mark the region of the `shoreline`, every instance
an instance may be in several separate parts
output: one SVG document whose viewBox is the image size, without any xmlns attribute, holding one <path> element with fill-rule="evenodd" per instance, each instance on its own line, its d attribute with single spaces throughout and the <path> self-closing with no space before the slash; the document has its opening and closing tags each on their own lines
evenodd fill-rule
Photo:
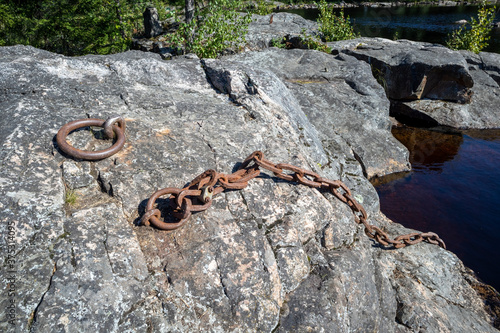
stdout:
<svg viewBox="0 0 500 333">
<path fill-rule="evenodd" d="M 444 7 L 465 6 L 478 6 L 484 3 L 481 1 L 410 1 L 397 1 L 393 2 L 387 1 L 378 1 L 372 2 L 364 1 L 362 2 L 348 2 L 330 3 L 329 5 L 334 8 L 354 8 L 365 7 L 376 8 L 405 7 L 428 6 Z M 274 7 L 274 11 L 309 9 L 318 9 L 317 5 L 314 3 L 309 4 L 305 3 L 303 4 L 280 4 Z M 483 2 L 487 5 L 494 5 L 500 2 L 497 0 L 495 1 L 491 1 Z"/>
</svg>

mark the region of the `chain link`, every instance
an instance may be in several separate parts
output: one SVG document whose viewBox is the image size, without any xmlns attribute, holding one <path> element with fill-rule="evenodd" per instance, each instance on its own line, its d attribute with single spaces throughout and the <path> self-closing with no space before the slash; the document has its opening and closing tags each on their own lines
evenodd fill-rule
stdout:
<svg viewBox="0 0 500 333">
<path fill-rule="evenodd" d="M 328 191 L 341 201 L 350 207 L 358 224 L 363 224 L 365 233 L 369 237 L 385 247 L 401 248 L 409 245 L 413 245 L 423 241 L 434 244 L 446 249 L 444 241 L 440 239 L 438 235 L 432 232 L 422 233 L 415 232 L 398 236 L 393 239 L 384 231 L 378 227 L 368 223 L 368 215 L 365 209 L 353 196 L 350 190 L 342 181 L 325 179 L 316 173 L 299 167 L 284 163 L 275 164 L 264 158 L 264 154 L 259 151 L 255 151 L 243 161 L 238 170 L 231 174 L 218 173 L 214 170 L 210 169 L 201 174 L 194 179 L 184 189 L 168 188 L 157 191 L 149 199 L 146 207 L 146 211 L 141 220 L 144 225 L 152 224 L 160 229 L 172 231 L 184 225 L 193 212 L 204 211 L 210 207 L 214 196 L 228 189 L 243 189 L 248 185 L 248 181 L 260 175 L 260 168 L 270 171 L 278 178 L 315 188 L 320 188 Z M 172 215 L 181 221 L 171 223 L 167 223 L 160 220 L 160 211 L 154 205 L 159 196 L 170 195 L 169 200 L 173 210 Z"/>
</svg>

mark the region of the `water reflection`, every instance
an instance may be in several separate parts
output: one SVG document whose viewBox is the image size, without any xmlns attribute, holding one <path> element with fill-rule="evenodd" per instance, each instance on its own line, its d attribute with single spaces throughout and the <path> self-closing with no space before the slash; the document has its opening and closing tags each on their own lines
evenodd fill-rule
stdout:
<svg viewBox="0 0 500 333">
<path fill-rule="evenodd" d="M 414 6 L 412 7 L 372 8 L 368 7 L 348 8 L 344 10 L 346 15 L 349 15 L 356 31 L 365 37 L 382 37 L 390 39 L 396 38 L 444 44 L 448 34 L 459 27 L 455 22 L 461 20 L 469 20 L 477 15 L 478 6 L 459 6 L 447 7 L 425 6 Z M 492 32 L 492 36 L 489 46 L 484 51 L 500 53 L 500 28 L 495 28 Z M 318 10 L 314 9 L 286 10 L 289 12 L 295 13 L 302 16 L 307 19 L 315 21 L 318 16 Z M 498 22 L 500 18 L 498 14 L 494 22 Z"/>
<path fill-rule="evenodd" d="M 375 185 L 380 198 L 381 209 L 389 218 L 410 228 L 422 231 L 436 231 L 446 243 L 448 248 L 459 256 L 466 265 L 471 268 L 487 283 L 500 290 L 500 265 L 492 261 L 491 254 L 500 252 L 500 168 L 500 130 L 480 131 L 465 131 L 460 134 L 446 133 L 422 129 L 396 128 L 392 132 L 409 150 L 411 155 L 412 171 L 399 178 L 387 182 L 382 179 Z"/>
<path fill-rule="evenodd" d="M 395 127 L 392 132 L 395 137 L 410 151 L 410 161 L 413 169 L 420 169 L 424 171 L 440 172 L 445 162 L 452 160 L 456 156 L 463 141 L 463 136 L 459 133 L 446 133 L 438 131 L 431 131 L 419 128 L 399 127 Z"/>
</svg>

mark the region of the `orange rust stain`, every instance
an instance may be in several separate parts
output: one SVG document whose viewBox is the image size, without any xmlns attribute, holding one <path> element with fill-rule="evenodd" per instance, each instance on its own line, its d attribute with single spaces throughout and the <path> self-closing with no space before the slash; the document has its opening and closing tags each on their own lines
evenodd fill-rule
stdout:
<svg viewBox="0 0 500 333">
<path fill-rule="evenodd" d="M 133 145 L 131 144 L 126 144 L 124 148 L 115 155 L 116 158 L 118 158 L 125 163 L 129 165 L 131 164 L 131 161 L 125 161 L 126 157 L 133 149 Z"/>
<path fill-rule="evenodd" d="M 169 135 L 171 131 L 169 130 L 171 129 L 165 128 L 164 129 L 158 130 L 156 132 L 156 136 L 160 137 L 162 136 Z"/>
</svg>

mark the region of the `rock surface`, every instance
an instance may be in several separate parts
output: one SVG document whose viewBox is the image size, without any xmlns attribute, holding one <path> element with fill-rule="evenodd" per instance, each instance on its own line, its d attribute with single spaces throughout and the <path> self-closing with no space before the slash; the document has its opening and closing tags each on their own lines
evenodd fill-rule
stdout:
<svg viewBox="0 0 500 333">
<path fill-rule="evenodd" d="M 453 51 L 440 45 L 402 40 L 395 41 L 379 38 L 360 38 L 352 40 L 328 43 L 335 51 L 351 55 L 372 65 L 374 73 L 385 88 L 388 97 L 391 101 L 391 114 L 403 122 L 429 126 L 441 125 L 466 129 L 500 128 L 500 114 L 496 106 L 500 104 L 500 77 L 499 73 L 500 55 L 484 52 L 477 55 L 467 51 Z"/>
<path fill-rule="evenodd" d="M 280 41 L 284 38 L 291 39 L 305 34 L 316 36 L 318 33 L 318 28 L 317 23 L 309 20 L 307 20 L 298 15 L 282 12 L 262 16 L 258 15 L 253 15 L 251 24 L 249 26 L 246 38 L 247 48 L 251 50 L 258 50 L 267 48 L 271 46 L 273 41 Z"/>
<path fill-rule="evenodd" d="M 252 15 L 252 20 L 249 25 L 246 37 L 246 44 L 241 46 L 248 50 L 260 50 L 268 48 L 275 42 L 278 43 L 284 40 L 292 40 L 296 42 L 299 37 L 305 34 L 313 36 L 318 36 L 317 23 L 303 18 L 298 15 L 281 12 L 263 16 L 259 15 Z M 166 40 L 165 35 L 176 30 L 179 23 L 171 24 L 172 28 L 165 34 L 153 39 L 151 38 L 143 38 L 133 39 L 132 48 L 138 50 L 159 53 L 165 59 L 169 59 L 174 56 L 184 53 L 184 50 L 177 49 L 168 44 Z M 228 49 L 228 53 L 235 53 L 235 51 Z"/>
<path fill-rule="evenodd" d="M 361 142 L 344 133 L 348 119 L 364 118 L 372 129 L 360 134 L 368 140 L 378 140 L 388 133 L 387 104 L 365 65 L 356 63 L 348 56 L 335 58 L 307 50 L 272 50 L 202 63 L 198 59 L 181 57 L 165 62 L 157 54 L 134 51 L 108 56 L 63 57 L 29 47 L 0 47 L 2 78 L 0 82 L 0 137 L 2 166 L 0 170 L 0 227 L 2 259 L 0 304 L 3 310 L 14 304 L 14 312 L 0 312 L 0 330 L 40 332 L 98 332 L 289 331 L 471 332 L 496 332 L 477 292 L 471 286 L 478 282 L 452 253 L 426 243 L 398 250 L 383 250 L 365 236 L 361 227 L 356 224 L 349 208 L 329 194 L 263 175 L 240 191 L 229 191 L 217 196 L 211 209 L 194 215 L 185 226 L 171 234 L 138 224 L 148 197 L 160 187 L 181 187 L 209 167 L 228 174 L 253 150 L 262 150 L 271 161 L 291 163 L 317 172 L 324 177 L 344 180 L 368 212 L 370 221 L 394 235 L 409 231 L 387 220 L 379 211 L 378 196 L 363 174 L 363 166 L 378 151 L 355 152 Z M 126 146 L 111 158 L 96 162 L 73 161 L 59 152 L 53 140 L 59 128 L 69 121 L 89 116 L 103 118 L 116 112 L 127 118 Z M 344 105 L 338 118 L 314 97 L 321 93 L 360 101 L 355 106 Z M 78 148 L 108 146 L 86 129 L 70 134 L 68 140 Z M 322 76 L 312 68 L 312 61 L 323 61 L 328 71 Z M 283 61 L 296 68 L 286 77 Z M 326 113 L 322 125 L 320 110 Z M 313 94 L 309 105 L 306 95 Z"/>
<path fill-rule="evenodd" d="M 382 88 L 372 76 L 369 65 L 358 61 L 352 57 L 344 55 L 336 57 L 320 52 L 313 51 L 307 52 L 297 49 L 286 52 L 275 48 L 259 52 L 244 53 L 226 58 L 220 61 L 205 61 L 209 78 L 216 88 L 223 92 L 229 92 L 232 98 L 239 103 L 245 103 L 240 95 L 249 89 L 238 89 L 242 78 L 260 86 L 269 83 L 259 82 L 259 73 L 250 69 L 258 68 L 270 71 L 284 83 L 293 96 L 287 103 L 305 111 L 307 119 L 297 119 L 296 123 L 303 124 L 310 122 L 316 128 L 323 147 L 336 146 L 338 141 L 345 141 L 362 167 L 365 175 L 369 178 L 410 169 L 407 150 L 390 134 L 391 124 L 389 117 L 389 103 Z M 277 99 L 283 92 L 273 92 Z M 275 76 L 269 77 L 269 81 L 276 81 Z M 224 83 L 217 79 L 223 77 Z M 298 125 L 300 130 L 304 125 Z M 340 175 L 340 169 L 336 174 Z"/>
<path fill-rule="evenodd" d="M 390 114 L 401 122 L 413 125 L 430 127 L 440 125 L 464 129 L 479 129 L 500 128 L 500 117 L 496 105 L 500 104 L 500 80 L 499 55 L 483 52 L 479 56 L 467 51 L 452 51 L 442 45 L 402 40 L 394 41 L 381 38 L 359 38 L 351 40 L 328 43 L 334 54 L 348 55 L 369 64 L 372 74 L 384 88 L 391 105 Z M 316 39 L 319 34 L 317 23 L 305 19 L 298 15 L 282 12 L 264 16 L 254 15 L 247 34 L 245 50 L 264 50 L 276 43 L 285 41 L 287 46 L 293 48 L 307 48 L 301 41 L 302 36 L 312 36 Z M 140 39 L 134 41 L 135 49 L 159 53 L 167 60 L 180 52 L 165 44 L 164 36 L 153 39 Z M 400 154 L 395 155 L 394 171 L 401 169 Z M 368 176 L 379 174 L 379 170 L 365 166 Z M 280 77 L 285 77 L 287 69 L 280 66 L 282 74 L 274 73 Z M 295 89 L 298 99 L 301 99 L 299 89 Z M 322 98 L 330 104 L 338 102 Z M 315 106 L 323 112 L 319 102 Z M 309 94 L 308 89 L 301 89 Z M 286 83 L 289 88 L 292 83 Z M 316 89 L 317 94 L 323 95 Z M 350 144 L 354 145 L 351 137 Z M 357 89 L 363 86 L 358 84 Z"/>
<path fill-rule="evenodd" d="M 333 47 L 368 63 L 373 67 L 375 74 L 383 78 L 383 82 L 388 98 L 395 100 L 410 100 L 431 99 L 444 100 L 461 103 L 470 103 L 471 96 L 470 89 L 473 85 L 473 80 L 467 69 L 467 63 L 460 53 L 440 46 L 428 43 L 420 43 L 404 40 L 395 41 L 379 38 L 360 38 L 347 41 L 331 43 Z"/>
</svg>

